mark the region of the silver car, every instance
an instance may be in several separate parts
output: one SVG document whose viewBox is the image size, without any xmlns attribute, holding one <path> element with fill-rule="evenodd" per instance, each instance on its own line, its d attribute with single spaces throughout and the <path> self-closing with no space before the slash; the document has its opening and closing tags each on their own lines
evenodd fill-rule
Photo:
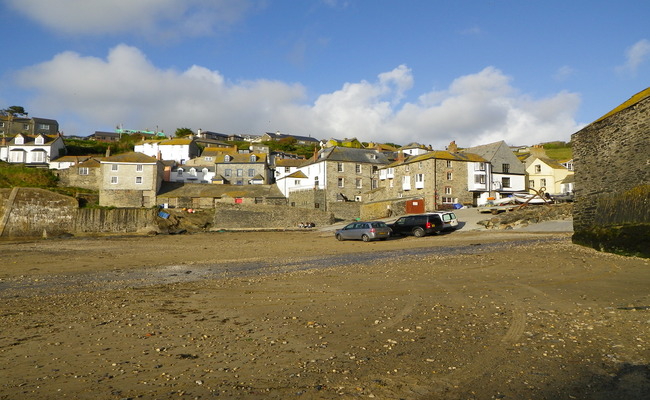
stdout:
<svg viewBox="0 0 650 400">
<path fill-rule="evenodd" d="M 384 240 L 390 237 L 392 230 L 384 222 L 378 221 L 371 221 L 367 222 L 354 222 L 335 232 L 336 239 L 340 241 L 347 240 L 362 240 L 366 242 L 373 240 Z"/>
</svg>

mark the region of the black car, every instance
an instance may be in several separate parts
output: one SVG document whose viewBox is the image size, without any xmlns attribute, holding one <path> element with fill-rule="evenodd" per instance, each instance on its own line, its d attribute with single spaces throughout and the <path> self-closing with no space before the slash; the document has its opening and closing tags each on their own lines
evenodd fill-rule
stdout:
<svg viewBox="0 0 650 400">
<path fill-rule="evenodd" d="M 419 215 L 411 215 L 398 218 L 394 223 L 389 225 L 393 232 L 393 234 L 406 235 L 413 235 L 417 237 L 421 237 L 428 235 L 435 234 L 442 230 L 443 224 L 440 215 L 434 214 L 421 214 Z"/>
</svg>

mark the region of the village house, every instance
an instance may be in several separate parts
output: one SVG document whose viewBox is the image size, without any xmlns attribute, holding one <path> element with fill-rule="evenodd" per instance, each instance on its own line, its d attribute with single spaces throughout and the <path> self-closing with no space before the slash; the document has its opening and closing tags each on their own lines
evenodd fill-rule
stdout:
<svg viewBox="0 0 650 400">
<path fill-rule="evenodd" d="M 18 134 L 35 135 L 39 134 L 53 136 L 59 134 L 59 125 L 56 120 L 36 117 L 30 117 L 26 114 L 13 114 L 0 112 L 0 136 L 7 138 L 10 138 Z"/>
<path fill-rule="evenodd" d="M 279 132 L 272 133 L 267 131 L 265 134 L 261 135 L 260 140 L 261 142 L 272 141 L 278 141 L 282 140 L 295 139 L 296 144 L 303 145 L 309 145 L 320 146 L 320 140 L 307 136 L 301 136 L 295 135 L 283 134 Z"/>
<path fill-rule="evenodd" d="M 271 184 L 272 175 L 268 161 L 268 154 L 264 153 L 232 152 L 223 152 L 215 155 L 215 164 L 216 168 L 213 182 L 219 184 L 244 185 Z"/>
<path fill-rule="evenodd" d="M 485 192 L 475 192 L 474 204 L 479 205 L 485 204 L 489 198 L 494 198 L 498 199 L 511 196 L 514 193 L 526 191 L 526 171 L 524 163 L 519 159 L 508 145 L 503 140 L 489 144 L 476 146 L 464 149 L 463 152 L 476 154 L 482 157 L 492 166 L 486 182 L 487 186 Z"/>
<path fill-rule="evenodd" d="M 360 148 L 364 148 L 363 144 L 359 140 L 355 138 L 349 138 L 351 139 L 346 138 L 341 140 L 332 138 L 326 141 L 322 141 L 321 147 L 325 148 L 332 147 L 341 147 Z"/>
<path fill-rule="evenodd" d="M 100 171 L 101 179 L 99 191 L 99 206 L 130 207 L 151 207 L 157 205 L 156 196 L 163 180 L 164 164 L 157 159 L 138 152 L 133 152 L 106 157 L 100 161 Z"/>
<path fill-rule="evenodd" d="M 50 162 L 66 154 L 66 148 L 63 140 L 60 134 L 48 135 L 40 133 L 34 135 L 22 133 L 18 133 L 14 137 L 7 141 L 3 135 L 0 145 L 0 160 L 10 163 L 18 163 L 30 166 L 43 167 L 49 167 Z"/>
<path fill-rule="evenodd" d="M 59 179 L 59 183 L 63 186 L 84 188 L 97 191 L 100 189 L 101 179 L 101 165 L 100 163 L 101 157 L 80 157 L 79 160 L 84 160 L 70 166 L 67 168 L 58 169 L 53 171 Z"/>
<path fill-rule="evenodd" d="M 459 152 L 454 146 L 453 150 L 422 152 L 418 150 L 417 154 L 407 158 L 403 152 L 399 153 L 398 160 L 380 170 L 380 190 L 375 191 L 372 195 L 372 201 L 381 201 L 401 199 L 410 200 L 409 207 L 414 212 L 421 212 L 452 208 L 454 204 L 472 205 L 478 196 L 474 194 L 485 192 L 487 187 L 486 181 L 490 171 L 489 165 L 484 158 L 475 154 L 464 152 Z M 421 149 L 420 147 L 411 147 L 415 149 Z"/>
<path fill-rule="evenodd" d="M 526 160 L 526 170 L 528 177 L 528 188 L 532 192 L 541 190 L 551 195 L 567 194 L 573 192 L 573 184 L 572 179 L 566 179 L 573 175 L 573 172 L 568 169 L 557 161 L 546 157 L 545 153 L 541 154 L 534 152 Z"/>
<path fill-rule="evenodd" d="M 193 138 L 172 138 L 174 139 L 152 140 L 145 140 L 135 145 L 134 150 L 135 152 L 139 152 L 151 157 L 155 157 L 161 160 L 172 160 L 179 164 L 183 164 L 187 161 L 196 157 L 200 154 L 200 149 L 199 147 Z"/>
<path fill-rule="evenodd" d="M 122 134 L 121 133 L 113 132 L 99 131 L 95 131 L 94 133 L 88 136 L 88 139 L 95 140 L 101 142 L 105 142 L 109 143 L 114 142 L 119 142 L 121 138 Z"/>
<path fill-rule="evenodd" d="M 214 208 L 216 203 L 232 204 L 255 205 L 259 204 L 270 205 L 286 205 L 287 200 L 279 191 L 275 185 L 244 185 L 240 186 L 226 185 L 207 185 L 188 183 L 184 184 L 174 183 L 164 183 L 161 188 L 158 195 L 158 201 L 168 207 L 177 208 L 190 208 L 194 209 L 207 208 Z"/>
<path fill-rule="evenodd" d="M 319 189 L 325 191 L 324 199 L 326 203 L 341 201 L 364 201 L 364 193 L 378 187 L 379 177 L 378 171 L 381 166 L 388 164 L 388 160 L 384 154 L 375 150 L 338 147 L 323 148 L 311 159 L 291 173 L 276 179 L 277 185 L 287 198 L 292 192 Z"/>
</svg>

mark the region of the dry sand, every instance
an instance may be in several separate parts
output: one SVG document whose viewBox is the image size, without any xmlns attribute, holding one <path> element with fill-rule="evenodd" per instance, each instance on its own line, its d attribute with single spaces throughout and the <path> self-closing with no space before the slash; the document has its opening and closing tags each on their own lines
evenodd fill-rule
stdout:
<svg viewBox="0 0 650 400">
<path fill-rule="evenodd" d="M 410 237 L 372 243 L 335 241 L 331 232 L 218 233 L 171 236 L 52 239 L 22 242 L 0 242 L 0 399 L 340 399 L 363 398 L 396 399 L 650 399 L 650 270 L 647 260 L 600 253 L 571 244 L 569 233 L 465 231 L 419 239 Z"/>
</svg>

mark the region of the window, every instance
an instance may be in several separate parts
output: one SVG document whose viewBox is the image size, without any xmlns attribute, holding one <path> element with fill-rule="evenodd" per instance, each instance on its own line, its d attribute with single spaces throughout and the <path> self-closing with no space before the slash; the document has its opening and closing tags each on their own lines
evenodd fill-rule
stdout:
<svg viewBox="0 0 650 400">
<path fill-rule="evenodd" d="M 195 168 L 190 168 L 189 173 L 192 176 L 197 176 L 197 172 Z"/>
<path fill-rule="evenodd" d="M 361 164 L 356 164 L 355 167 L 355 171 L 357 174 L 361 173 Z"/>
<path fill-rule="evenodd" d="M 452 180 L 453 177 L 452 172 L 447 172 L 447 180 Z"/>
<path fill-rule="evenodd" d="M 377 174 L 378 170 L 378 167 L 375 165 L 373 165 L 372 168 L 372 174 Z"/>
<path fill-rule="evenodd" d="M 480 163 L 475 163 L 475 170 L 481 171 L 485 171 L 485 163 L 483 162 L 478 162 Z"/>
<path fill-rule="evenodd" d="M 135 183 L 138 184 L 142 184 L 143 182 L 143 178 L 141 177 L 135 177 Z"/>
<path fill-rule="evenodd" d="M 390 188 L 394 187 L 394 181 L 395 180 L 391 179 L 389 181 L 389 186 Z"/>
<path fill-rule="evenodd" d="M 285 173 L 289 173 L 290 171 L 290 167 L 284 167 L 284 169 Z"/>
<path fill-rule="evenodd" d="M 371 189 L 377 189 L 378 187 L 378 180 L 376 179 L 372 179 L 371 182 Z"/>
<path fill-rule="evenodd" d="M 45 153 L 42 151 L 35 151 L 31 153 L 32 155 L 32 161 L 38 163 L 46 161 L 45 160 Z"/>
<path fill-rule="evenodd" d="M 535 165 L 534 169 L 535 171 L 535 173 L 541 173 L 541 165 Z"/>
<path fill-rule="evenodd" d="M 250 162 L 256 162 L 257 160 L 257 156 L 255 155 L 251 155 L 249 159 L 250 159 Z"/>
<path fill-rule="evenodd" d="M 294 180 L 294 186 L 300 186 L 300 180 L 296 180 L 298 179 Z"/>
<path fill-rule="evenodd" d="M 540 187 L 546 187 L 547 182 L 545 178 L 541 178 L 543 179 L 540 179 Z"/>
<path fill-rule="evenodd" d="M 24 124 L 23 125 L 23 129 L 25 130 L 29 130 L 29 125 L 30 124 L 26 123 Z"/>
<path fill-rule="evenodd" d="M 225 171 L 225 175 L 226 177 L 230 177 L 232 174 L 232 169 L 226 169 Z"/>
<path fill-rule="evenodd" d="M 453 203 L 453 198 L 451 197 L 442 197 L 442 203 L 445 204 L 449 204 Z"/>
<path fill-rule="evenodd" d="M 344 163 L 338 162 L 337 165 L 337 172 L 342 172 L 344 171 L 343 164 Z"/>
<path fill-rule="evenodd" d="M 78 169 L 78 174 L 81 175 L 89 175 L 89 168 L 85 167 L 81 167 L 79 168 Z"/>
<path fill-rule="evenodd" d="M 209 172 L 207 168 L 203 168 L 202 171 L 203 175 L 205 175 Z"/>
<path fill-rule="evenodd" d="M 237 177 L 243 177 L 243 169 L 237 169 Z"/>
<path fill-rule="evenodd" d="M 113 184 L 117 184 L 118 182 L 118 177 L 116 176 L 112 176 L 110 181 L 112 185 Z"/>
<path fill-rule="evenodd" d="M 111 171 L 118 171 L 118 165 L 116 164 L 112 164 L 111 167 Z"/>
<path fill-rule="evenodd" d="M 502 187 L 505 188 L 510 188 L 511 186 L 511 182 L 509 177 L 502 177 Z"/>
<path fill-rule="evenodd" d="M 452 188 L 448 186 L 444 188 L 444 193 L 448 195 L 451 195 L 452 193 Z"/>
<path fill-rule="evenodd" d="M 362 188 L 362 178 L 356 178 L 356 188 Z"/>
<path fill-rule="evenodd" d="M 405 171 L 408 172 L 410 172 L 410 165 L 407 164 L 405 167 Z"/>
<path fill-rule="evenodd" d="M 38 145 L 42 145 L 44 144 L 44 140 L 43 136 L 38 136 L 35 140 L 35 144 Z"/>
<path fill-rule="evenodd" d="M 509 173 L 509 169 L 510 165 L 506 163 L 502 164 L 502 172 L 505 173 Z"/>
<path fill-rule="evenodd" d="M 232 158 L 230 155 L 226 155 L 224 158 L 225 163 L 226 162 L 230 162 Z"/>
<path fill-rule="evenodd" d="M 475 175 L 475 183 L 480 184 L 485 184 L 486 182 L 486 176 L 484 175 Z"/>
<path fill-rule="evenodd" d="M 421 169 L 422 169 L 423 165 L 424 164 L 420 161 L 418 164 L 418 168 Z"/>
<path fill-rule="evenodd" d="M 136 166 L 136 172 L 142 172 L 143 170 L 143 165 L 139 164 L 137 165 Z"/>
<path fill-rule="evenodd" d="M 204 160 L 207 161 L 212 161 L 213 159 L 213 157 L 211 156 L 208 156 L 204 157 Z"/>
<path fill-rule="evenodd" d="M 529 188 L 535 188 L 535 181 L 531 179 L 530 181 L 529 179 Z"/>
<path fill-rule="evenodd" d="M 22 136 L 18 135 L 19 136 L 16 136 L 14 140 L 15 144 L 19 144 L 20 145 L 24 144 L 24 138 Z"/>
<path fill-rule="evenodd" d="M 447 160 L 447 168 L 452 168 L 452 162 L 451 160 Z"/>
<path fill-rule="evenodd" d="M 177 169 L 177 176 L 182 176 L 184 171 L 182 168 L 178 168 L 180 169 Z"/>
<path fill-rule="evenodd" d="M 255 175 L 255 169 L 249 169 L 248 172 L 248 176 L 250 177 L 254 177 Z"/>
<path fill-rule="evenodd" d="M 5 123 L 4 122 L 0 122 L 0 127 L 5 127 Z"/>
<path fill-rule="evenodd" d="M 317 187 L 319 186 L 319 177 L 317 176 L 315 176 L 314 181 L 314 186 Z"/>
<path fill-rule="evenodd" d="M 343 188 L 344 186 L 344 178 L 340 178 L 342 177 L 338 178 L 338 187 Z"/>
<path fill-rule="evenodd" d="M 45 124 L 39 124 L 38 127 L 39 130 L 49 130 L 49 125 Z"/>
<path fill-rule="evenodd" d="M 424 181 L 423 176 L 425 175 L 421 174 L 417 174 L 416 173 L 415 178 L 416 183 L 421 182 L 423 182 Z"/>
</svg>

